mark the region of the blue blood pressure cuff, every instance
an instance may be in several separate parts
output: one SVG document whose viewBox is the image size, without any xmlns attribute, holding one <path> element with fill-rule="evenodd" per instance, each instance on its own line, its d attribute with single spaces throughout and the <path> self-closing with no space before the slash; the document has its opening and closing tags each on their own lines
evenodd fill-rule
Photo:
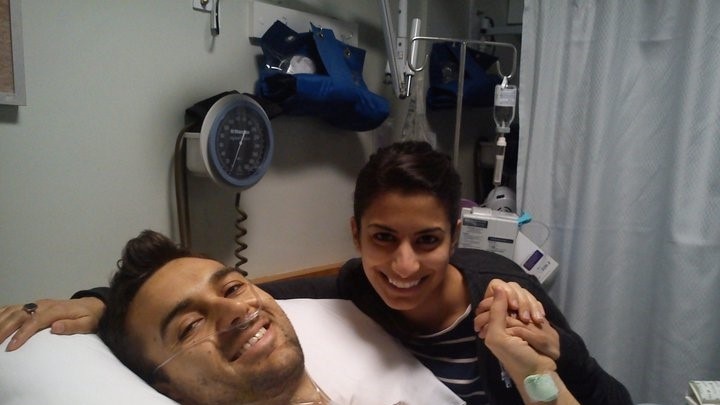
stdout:
<svg viewBox="0 0 720 405">
<path fill-rule="evenodd" d="M 256 87 L 256 93 L 259 97 L 279 104 L 285 113 L 292 115 L 312 115 L 320 117 L 335 127 L 356 131 L 366 131 L 378 127 L 389 115 L 389 100 L 368 90 L 362 76 L 365 54 L 364 50 L 344 43 L 336 39 L 332 30 L 320 28 L 311 24 L 311 31 L 302 33 L 296 32 L 280 21 L 276 21 L 264 34 L 260 41 L 264 61 Z"/>
</svg>

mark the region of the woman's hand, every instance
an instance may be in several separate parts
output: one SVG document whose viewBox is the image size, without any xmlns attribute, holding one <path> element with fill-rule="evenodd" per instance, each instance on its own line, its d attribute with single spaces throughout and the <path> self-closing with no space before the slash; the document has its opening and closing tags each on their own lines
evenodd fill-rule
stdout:
<svg viewBox="0 0 720 405">
<path fill-rule="evenodd" d="M 478 331 L 486 324 L 489 317 L 487 313 L 492 303 L 492 299 L 495 290 L 499 288 L 505 291 L 506 298 L 508 302 L 508 311 L 516 313 L 519 319 L 527 323 L 529 322 L 542 323 L 545 319 L 545 312 L 542 304 L 528 291 L 515 282 L 506 282 L 500 279 L 493 279 L 488 285 L 484 297 L 484 299 L 476 309 L 476 330 Z"/>
<path fill-rule="evenodd" d="M 40 330 L 50 327 L 53 334 L 67 335 L 79 333 L 92 333 L 96 331 L 99 321 L 105 310 L 105 305 L 100 299 L 92 297 L 65 300 L 43 299 L 36 301 L 37 307 L 33 313 L 29 313 L 24 310 L 22 305 L 13 305 L 0 307 L 0 342 L 4 341 L 12 334 L 12 338 L 6 347 L 6 351 L 13 351 L 20 347 L 31 337 Z"/>
<path fill-rule="evenodd" d="M 550 372 L 556 370 L 556 364 L 551 358 L 536 351 L 521 335 L 526 335 L 523 331 L 528 326 L 508 315 L 508 304 L 505 291 L 499 288 L 495 290 L 495 296 L 489 312 L 489 321 L 485 341 L 486 345 L 499 360 L 516 383 L 521 382 L 528 375 Z M 519 322 L 520 326 L 511 326 Z"/>
</svg>

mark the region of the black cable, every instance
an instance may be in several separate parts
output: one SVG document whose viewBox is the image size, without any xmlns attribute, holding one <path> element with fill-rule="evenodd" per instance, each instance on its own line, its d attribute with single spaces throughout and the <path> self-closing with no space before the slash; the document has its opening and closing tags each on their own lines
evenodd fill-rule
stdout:
<svg viewBox="0 0 720 405">
<path fill-rule="evenodd" d="M 240 204 L 241 192 L 237 192 L 235 200 L 235 208 L 238 216 L 235 221 L 235 227 L 237 232 L 235 236 L 235 242 L 237 246 L 234 252 L 235 256 L 238 260 L 235 265 L 235 269 L 245 276 L 247 276 L 248 272 L 240 268 L 244 264 L 249 260 L 241 254 L 248 246 L 247 244 L 242 241 L 242 237 L 247 234 L 247 229 L 242 226 L 242 224 L 248 217 L 247 213 L 240 208 Z"/>
<path fill-rule="evenodd" d="M 187 148 L 185 138 L 185 133 L 193 126 L 197 124 L 195 122 L 184 127 L 179 133 L 176 140 L 174 156 L 174 166 L 175 188 L 178 222 L 180 236 L 181 246 L 190 250 L 190 230 L 188 206 L 186 159 L 186 152 Z"/>
</svg>

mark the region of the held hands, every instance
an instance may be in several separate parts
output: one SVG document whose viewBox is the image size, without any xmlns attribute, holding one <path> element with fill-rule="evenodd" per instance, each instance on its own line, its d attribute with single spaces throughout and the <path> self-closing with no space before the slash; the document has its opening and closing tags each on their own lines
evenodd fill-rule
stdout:
<svg viewBox="0 0 720 405">
<path fill-rule="evenodd" d="M 485 294 L 485 299 L 478 305 L 474 322 L 475 328 L 481 338 L 485 339 L 488 331 L 491 309 L 498 297 L 497 292 L 502 291 L 508 314 L 507 327 L 513 335 L 527 342 L 538 352 L 549 357 L 553 360 L 557 360 L 560 356 L 560 345 L 558 332 L 545 320 L 545 313 L 541 303 L 536 300 L 534 296 L 514 282 L 508 283 L 498 279 L 494 279 L 489 284 Z"/>
<path fill-rule="evenodd" d="M 13 335 L 5 350 L 12 351 L 17 349 L 36 333 L 41 330 L 50 327 L 53 334 L 67 335 L 79 333 L 92 333 L 96 331 L 100 319 L 105 309 L 105 304 L 99 299 L 91 297 L 65 300 L 44 299 L 36 301 L 37 307 L 34 312 L 29 313 L 24 310 L 22 305 L 15 305 L 0 307 L 0 343 L 4 341 L 11 335 Z"/>
<path fill-rule="evenodd" d="M 556 369 L 556 365 L 552 358 L 537 352 L 525 339 L 517 335 L 518 331 L 524 330 L 524 326 L 511 326 L 521 322 L 508 315 L 508 303 L 505 290 L 496 287 L 494 294 L 494 299 L 489 311 L 489 320 L 485 336 L 485 344 L 499 360 L 514 380 L 523 379 L 528 375 L 545 373 Z"/>
<path fill-rule="evenodd" d="M 509 315 L 508 295 L 504 289 L 496 287 L 493 292 L 494 298 L 489 309 L 487 325 L 485 335 L 485 344 L 498 359 L 515 383 L 525 404 L 545 403 L 559 405 L 580 405 L 576 398 L 572 395 L 556 372 L 556 364 L 554 360 L 546 355 L 539 353 L 518 332 L 526 329 L 527 325 L 519 326 L 512 326 L 520 321 Z M 538 328 L 545 326 L 552 329 L 547 322 L 543 322 Z"/>
<path fill-rule="evenodd" d="M 527 323 L 532 321 L 538 323 L 544 322 L 545 312 L 541 303 L 528 291 L 515 282 L 506 282 L 500 279 L 493 279 L 489 284 L 484 295 L 484 299 L 476 310 L 476 314 L 483 312 L 488 311 L 492 302 L 492 298 L 498 288 L 504 290 L 508 303 L 508 310 L 517 313 L 519 319 Z"/>
</svg>

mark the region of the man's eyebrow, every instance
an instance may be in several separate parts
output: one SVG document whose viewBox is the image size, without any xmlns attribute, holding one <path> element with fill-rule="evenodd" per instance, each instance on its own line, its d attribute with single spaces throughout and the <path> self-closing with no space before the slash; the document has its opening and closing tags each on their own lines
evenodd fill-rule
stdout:
<svg viewBox="0 0 720 405">
<path fill-rule="evenodd" d="M 173 308 L 169 313 L 164 316 L 161 322 L 160 328 L 160 332 L 161 338 L 164 342 L 166 335 L 168 326 L 174 318 L 191 306 L 193 300 L 189 299 L 184 299 L 176 305 Z"/>
<path fill-rule="evenodd" d="M 193 304 L 193 299 L 187 298 L 182 300 L 172 308 L 172 310 L 165 315 L 162 320 L 160 326 L 161 339 L 165 340 L 165 336 L 167 332 L 167 328 L 174 318 L 176 318 L 179 314 L 183 312 Z M 234 268 L 230 267 L 225 267 L 218 270 L 210 276 L 208 281 L 210 285 L 217 283 L 229 274 L 238 271 Z"/>
<path fill-rule="evenodd" d="M 224 267 L 212 274 L 209 280 L 211 284 L 217 283 L 219 281 L 225 277 L 229 274 L 237 271 L 235 268 L 231 267 Z"/>
</svg>

